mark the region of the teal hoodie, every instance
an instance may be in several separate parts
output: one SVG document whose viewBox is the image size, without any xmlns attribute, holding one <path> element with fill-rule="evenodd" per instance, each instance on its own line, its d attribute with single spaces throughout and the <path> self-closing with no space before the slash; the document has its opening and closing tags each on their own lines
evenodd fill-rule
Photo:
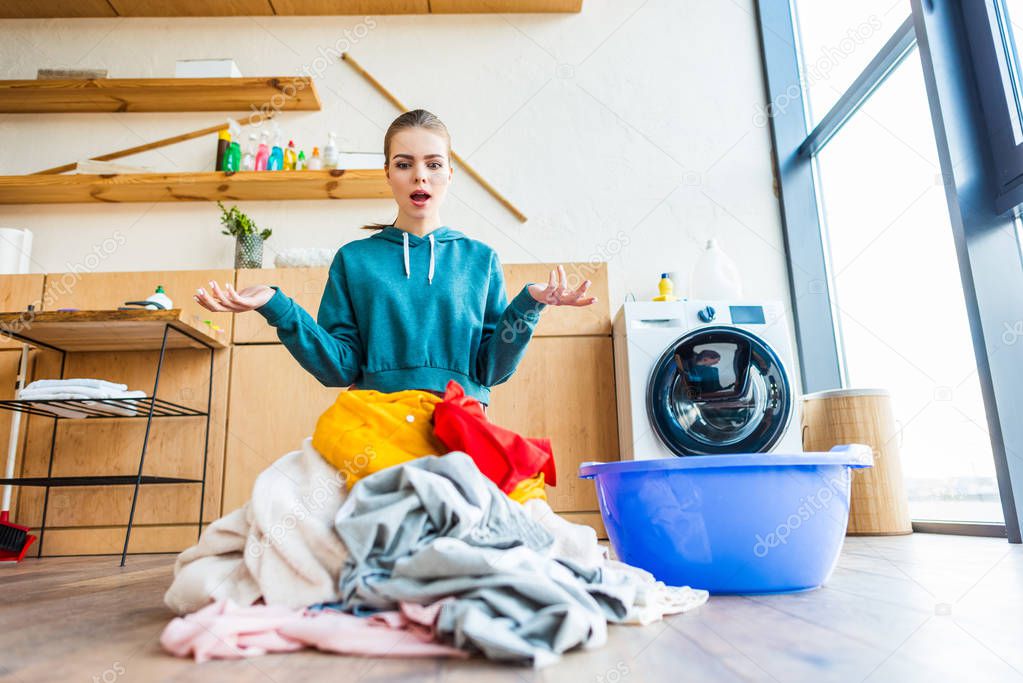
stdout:
<svg viewBox="0 0 1023 683">
<path fill-rule="evenodd" d="M 449 379 L 455 379 L 469 395 L 488 405 L 490 387 L 509 380 L 522 357 L 545 304 L 533 300 L 526 285 L 508 302 L 501 263 L 492 248 L 448 227 L 437 228 L 423 238 L 390 225 L 370 237 L 344 244 L 334 256 L 316 320 L 278 287 L 268 302 L 258 309 L 299 363 L 324 385 L 393 392 L 408 389 L 425 389 L 443 392 Z"/>
</svg>

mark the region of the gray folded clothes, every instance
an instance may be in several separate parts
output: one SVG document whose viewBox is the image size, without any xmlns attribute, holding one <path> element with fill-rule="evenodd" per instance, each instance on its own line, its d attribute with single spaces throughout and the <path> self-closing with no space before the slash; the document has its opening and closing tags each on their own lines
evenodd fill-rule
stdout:
<svg viewBox="0 0 1023 683">
<path fill-rule="evenodd" d="M 335 527 L 350 552 L 339 581 L 342 608 L 349 612 L 360 608 L 393 609 L 401 601 L 428 605 L 448 596 L 454 598 L 440 610 L 437 631 L 461 648 L 481 652 L 490 659 L 542 666 L 553 662 L 560 653 L 579 646 L 594 647 L 605 643 L 607 620 L 623 621 L 633 608 L 638 580 L 623 573 L 604 584 L 604 571 L 547 555 L 553 541 L 552 535 L 480 473 L 468 454 L 453 452 L 441 457 L 428 456 L 374 473 L 358 482 L 335 518 Z"/>
</svg>

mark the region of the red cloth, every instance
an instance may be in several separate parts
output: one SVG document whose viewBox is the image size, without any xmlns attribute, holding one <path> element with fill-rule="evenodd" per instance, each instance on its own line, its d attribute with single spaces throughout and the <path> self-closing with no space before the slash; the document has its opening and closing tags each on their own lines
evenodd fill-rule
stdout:
<svg viewBox="0 0 1023 683">
<path fill-rule="evenodd" d="M 556 486 L 555 464 L 549 439 L 525 437 L 489 422 L 484 414 L 482 406 L 476 399 L 465 395 L 464 390 L 455 380 L 449 380 L 443 400 L 435 405 L 433 419 L 435 436 L 449 449 L 465 452 L 473 459 L 482 473 L 507 494 L 521 481 L 543 472 L 547 485 Z"/>
</svg>

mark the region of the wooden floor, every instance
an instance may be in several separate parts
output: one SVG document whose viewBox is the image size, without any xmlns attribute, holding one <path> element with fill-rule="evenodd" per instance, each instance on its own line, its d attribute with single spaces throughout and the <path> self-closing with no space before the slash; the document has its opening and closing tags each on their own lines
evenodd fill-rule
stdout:
<svg viewBox="0 0 1023 683">
<path fill-rule="evenodd" d="M 613 626 L 606 647 L 565 657 L 558 665 L 538 671 L 492 665 L 480 660 L 453 663 L 428 660 L 371 660 L 305 652 L 199 665 L 162 654 L 157 637 L 171 616 L 160 600 L 171 576 L 172 556 L 134 556 L 122 570 L 114 557 L 60 558 L 27 561 L 19 566 L 0 566 L 0 681 L 261 681 L 265 682 L 312 681 L 579 681 L 610 683 L 673 681 L 889 681 L 903 683 L 918 681 L 1023 681 L 1023 546 L 1010 546 L 1003 540 L 916 534 L 910 537 L 848 538 L 839 566 L 826 588 L 801 594 L 751 597 L 714 597 L 698 611 L 646 627 Z"/>
</svg>

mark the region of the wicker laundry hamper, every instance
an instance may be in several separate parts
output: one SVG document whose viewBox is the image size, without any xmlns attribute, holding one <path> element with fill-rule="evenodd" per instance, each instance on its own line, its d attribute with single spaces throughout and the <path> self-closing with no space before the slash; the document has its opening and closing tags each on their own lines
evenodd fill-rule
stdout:
<svg viewBox="0 0 1023 683">
<path fill-rule="evenodd" d="M 853 470 L 848 535 L 900 535 L 912 533 L 899 453 L 900 436 L 894 419 L 889 391 L 881 389 L 836 389 L 804 395 L 802 409 L 802 444 L 805 451 L 826 451 L 835 445 L 858 443 L 869 445 L 874 453 L 874 467 Z"/>
</svg>

